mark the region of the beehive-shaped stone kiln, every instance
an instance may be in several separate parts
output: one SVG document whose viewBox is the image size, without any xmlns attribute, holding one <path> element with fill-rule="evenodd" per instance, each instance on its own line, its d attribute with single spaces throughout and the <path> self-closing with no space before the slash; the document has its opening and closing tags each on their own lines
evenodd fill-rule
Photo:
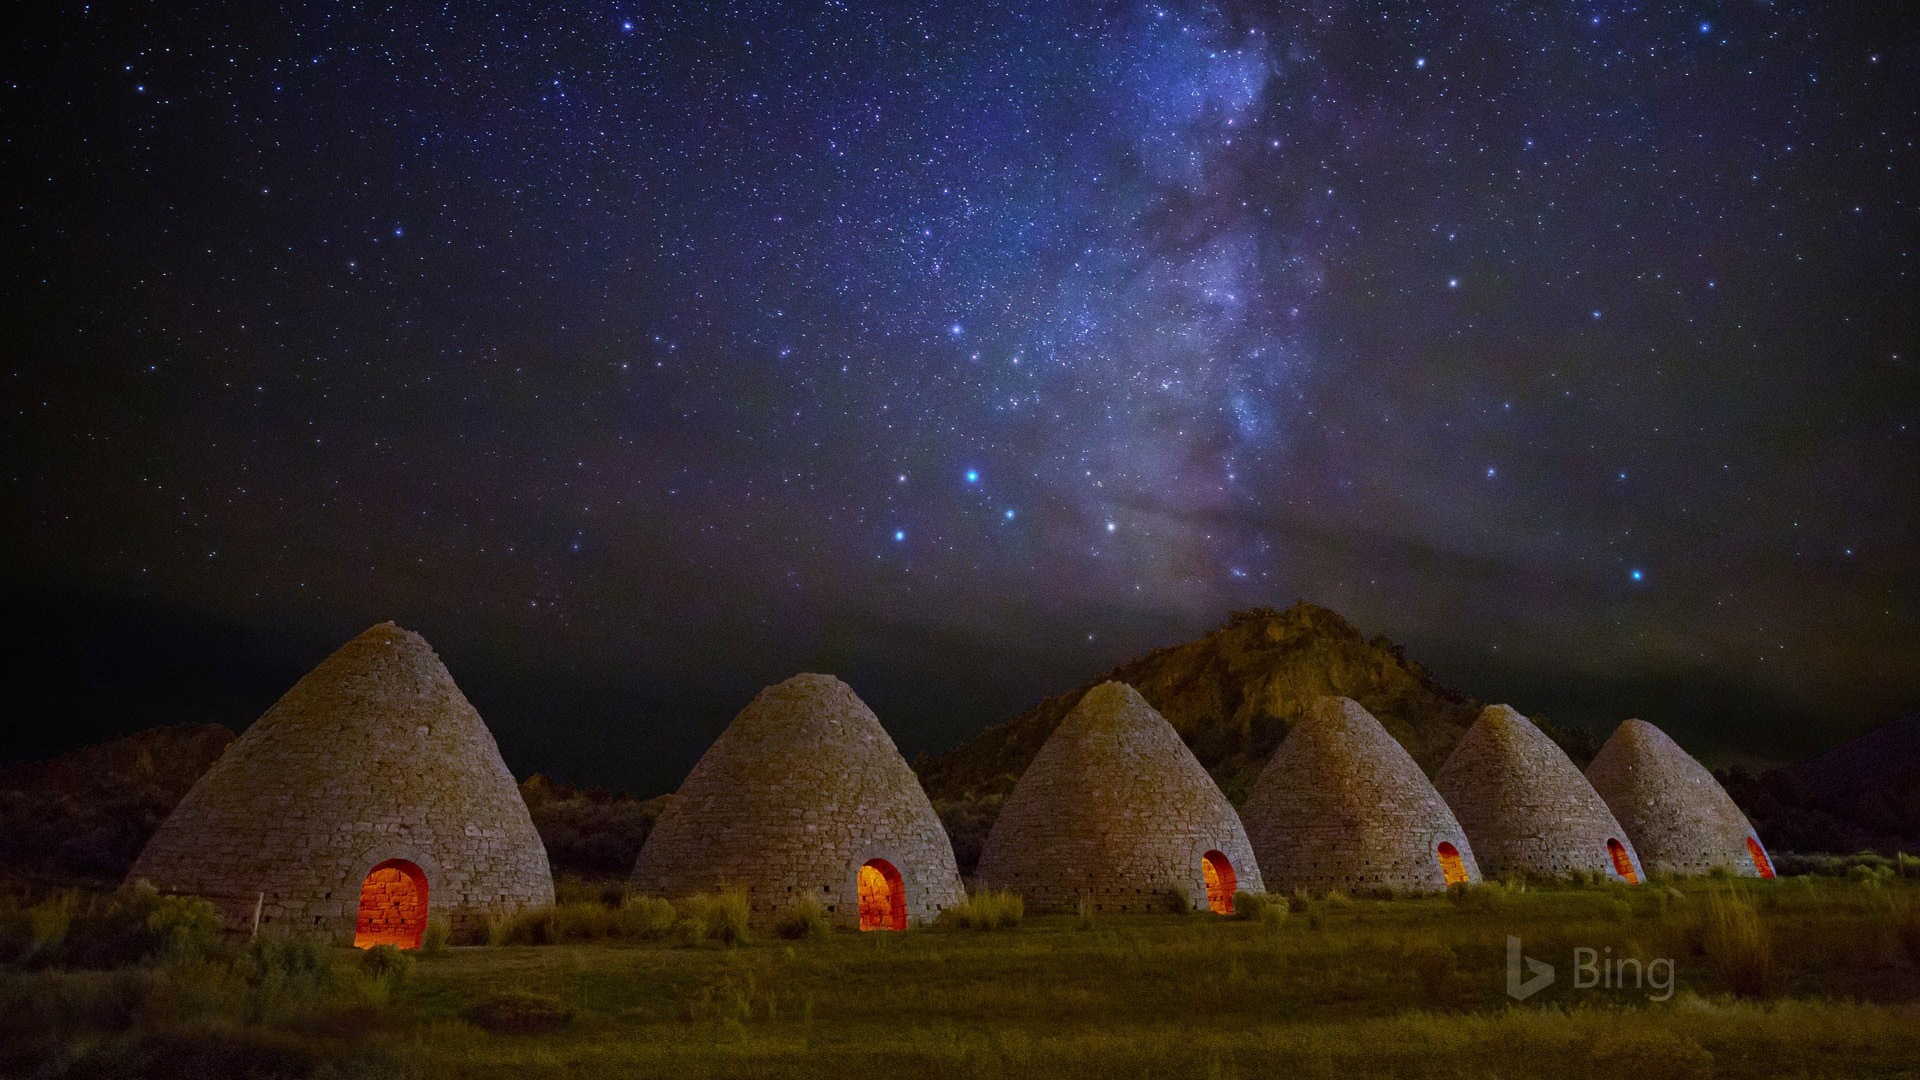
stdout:
<svg viewBox="0 0 1920 1080">
<path fill-rule="evenodd" d="M 1178 888 L 1193 906 L 1229 913 L 1235 891 L 1264 892 L 1259 866 L 1238 815 L 1171 725 L 1130 686 L 1110 681 L 1088 691 L 1042 746 L 1005 803 L 981 852 L 978 874 L 983 885 L 1017 891 L 1033 912 L 1075 911 L 1082 904 L 1095 911 L 1165 911 Z"/>
<path fill-rule="evenodd" d="M 1482 872 L 1490 876 L 1517 873 L 1551 878 L 1589 872 L 1638 884 L 1644 876 L 1630 838 L 1570 758 L 1538 728 L 1508 705 L 1487 706 L 1435 777 L 1435 785 L 1465 831 Z"/>
<path fill-rule="evenodd" d="M 1294 727 L 1266 765 L 1240 813 L 1266 885 L 1271 891 L 1381 890 L 1429 892 L 1480 879 L 1470 843 L 1453 813 L 1402 745 L 1363 707 L 1347 697 L 1321 697 Z"/>
<path fill-rule="evenodd" d="M 1700 875 L 1722 867 L 1742 876 L 1774 877 L 1773 866 L 1749 821 L 1711 773 L 1655 726 L 1635 718 L 1622 723 L 1586 769 L 1586 776 L 1623 827 L 1647 869 L 1654 874 Z"/>
<path fill-rule="evenodd" d="M 553 902 L 553 885 L 546 851 L 488 729 L 424 639 L 387 621 L 355 637 L 306 675 L 218 758 L 161 825 L 128 875 L 164 890 L 209 898 L 231 928 L 320 935 L 337 943 L 418 945 L 429 913 L 446 915 L 456 936 L 479 932 L 489 916 Z"/>
<path fill-rule="evenodd" d="M 760 692 L 702 757 L 658 819 L 637 860 L 630 885 L 641 893 L 675 896 L 734 888 L 746 892 L 754 919 L 764 921 L 811 899 L 836 923 L 868 929 L 897 929 L 932 918 L 964 897 L 951 844 L 920 783 L 874 714 L 845 683 L 831 676 L 804 673 Z"/>
</svg>

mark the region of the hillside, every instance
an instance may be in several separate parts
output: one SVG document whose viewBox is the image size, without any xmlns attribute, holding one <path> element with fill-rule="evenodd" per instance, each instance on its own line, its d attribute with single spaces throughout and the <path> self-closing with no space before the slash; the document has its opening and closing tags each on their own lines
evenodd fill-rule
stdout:
<svg viewBox="0 0 1920 1080">
<path fill-rule="evenodd" d="M 51 760 L 0 769 L 0 871 L 15 879 L 118 882 L 162 819 L 235 738 L 229 729 L 215 724 L 190 724 L 148 729 L 80 749 Z"/>
<path fill-rule="evenodd" d="M 226 727 L 210 724 L 183 724 L 149 729 L 78 749 L 50 760 L 0 769 L 0 877 L 9 881 L 117 885 L 162 820 L 236 737 Z M 643 800 L 634 795 L 565 785 L 537 773 L 519 786 L 556 872 L 602 879 L 625 877 L 668 795 Z"/>
<path fill-rule="evenodd" d="M 1800 763 L 1762 772 L 1736 768 L 1722 775 L 1722 780 L 1768 844 L 1781 850 L 1803 852 L 1895 851 L 1920 849 L 1920 714 L 1879 727 L 1821 756 Z"/>
<path fill-rule="evenodd" d="M 1132 684 L 1171 723 L 1237 806 L 1269 756 L 1317 696 L 1332 694 L 1353 698 L 1374 714 L 1428 772 L 1435 770 L 1477 715 L 1478 702 L 1440 684 L 1385 637 L 1368 638 L 1334 611 L 1301 601 L 1288 610 L 1257 609 L 1232 613 L 1226 625 L 1195 641 L 1156 650 L 1042 702 L 1012 722 L 989 729 L 970 743 L 942 754 L 922 757 L 915 766 L 949 829 L 962 867 L 970 867 L 1000 804 L 1048 736 L 1088 689 L 1110 679 Z"/>
</svg>

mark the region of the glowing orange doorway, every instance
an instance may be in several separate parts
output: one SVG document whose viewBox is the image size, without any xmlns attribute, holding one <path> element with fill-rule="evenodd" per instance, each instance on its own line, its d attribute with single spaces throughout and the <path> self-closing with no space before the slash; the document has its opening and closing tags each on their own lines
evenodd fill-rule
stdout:
<svg viewBox="0 0 1920 1080">
<path fill-rule="evenodd" d="M 1631 859 L 1624 846 L 1617 839 L 1608 838 L 1607 845 L 1616 873 L 1628 883 L 1638 885 L 1640 881 Z"/>
<path fill-rule="evenodd" d="M 873 859 L 861 866 L 858 877 L 859 929 L 863 931 L 876 930 L 904 930 L 908 924 L 903 881 L 897 869 L 884 859 Z"/>
<path fill-rule="evenodd" d="M 1209 910 L 1215 914 L 1231 915 L 1234 909 L 1233 898 L 1236 889 L 1236 876 L 1229 860 L 1220 851 L 1209 851 L 1203 855 L 1203 872 Z"/>
<path fill-rule="evenodd" d="M 1442 870 L 1445 883 L 1449 886 L 1468 883 L 1469 879 L 1463 860 L 1457 848 L 1449 842 L 1442 841 L 1438 844 L 1437 851 L 1438 862 Z"/>
<path fill-rule="evenodd" d="M 375 865 L 363 881 L 356 923 L 354 945 L 360 949 L 390 943 L 402 949 L 416 949 L 420 947 L 427 920 L 428 884 L 425 873 L 413 862 L 395 859 Z"/>
<path fill-rule="evenodd" d="M 1749 836 L 1746 840 L 1747 849 L 1759 875 L 1763 879 L 1773 879 L 1775 874 L 1769 859 L 1761 845 L 1755 837 Z"/>
</svg>

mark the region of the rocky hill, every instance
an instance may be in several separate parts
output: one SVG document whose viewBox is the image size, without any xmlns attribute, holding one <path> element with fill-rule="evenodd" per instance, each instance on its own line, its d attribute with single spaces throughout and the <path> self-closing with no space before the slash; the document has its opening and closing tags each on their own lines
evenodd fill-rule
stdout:
<svg viewBox="0 0 1920 1080">
<path fill-rule="evenodd" d="M 1479 704 L 1466 695 L 1443 686 L 1385 637 L 1367 637 L 1332 610 L 1303 602 L 1283 611 L 1259 609 L 1231 613 L 1226 625 L 1195 641 L 1156 650 L 1039 704 L 1012 722 L 989 729 L 973 741 L 941 755 L 923 756 L 915 766 L 948 827 L 963 868 L 971 865 L 1002 800 L 1052 731 L 1086 691 L 1109 679 L 1131 684 L 1167 718 L 1237 806 L 1271 754 L 1316 697 L 1331 694 L 1353 698 L 1373 713 L 1429 773 L 1436 769 L 1477 715 Z"/>
</svg>

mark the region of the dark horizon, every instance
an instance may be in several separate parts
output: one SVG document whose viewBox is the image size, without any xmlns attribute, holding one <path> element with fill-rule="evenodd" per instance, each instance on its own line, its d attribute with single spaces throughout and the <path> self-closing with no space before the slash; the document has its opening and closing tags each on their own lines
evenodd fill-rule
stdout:
<svg viewBox="0 0 1920 1080">
<path fill-rule="evenodd" d="M 666 679 L 586 679 L 560 662 L 535 673 L 511 646 L 434 630 L 401 617 L 397 622 L 426 636 L 495 733 L 509 768 L 522 780 L 537 772 L 561 781 L 650 795 L 672 791 L 717 734 L 761 687 L 807 669 L 845 677 L 874 709 L 909 759 L 955 747 L 989 726 L 1010 721 L 1044 697 L 1062 693 L 1145 652 L 1199 635 L 1163 640 L 1105 660 L 1089 650 L 1086 669 L 1068 670 L 1080 654 L 1057 654 L 987 685 L 935 669 L 890 668 L 871 647 L 845 642 L 839 655 L 815 648 L 811 666 L 783 667 L 771 657 L 751 667 Z M 241 732 L 320 659 L 375 620 L 339 630 L 333 641 L 316 625 L 262 627 L 124 599 L 41 593 L 10 597 L 1 642 L 13 659 L 9 712 L 57 723 L 13 726 L 0 766 L 42 759 L 126 733 L 164 724 L 212 722 Z M 1379 627 L 1356 624 L 1368 637 L 1384 633 L 1445 685 L 1489 703 L 1511 703 L 1529 715 L 1585 730 L 1600 740 L 1629 715 L 1654 721 L 1714 768 L 1737 761 L 1762 766 L 1804 760 L 1916 710 L 1895 702 L 1880 716 L 1859 709 L 1843 717 L 1792 713 L 1753 688 L 1725 686 L 1681 673 L 1646 673 L 1609 679 L 1566 672 L 1571 682 L 1537 672 L 1473 665 L 1474 656 L 1435 665 L 1416 646 Z M 1758 718 L 1780 737 L 1758 749 L 1740 744 L 1740 733 Z M 972 642 L 987 667 L 1019 658 L 987 655 L 984 643 Z"/>
<path fill-rule="evenodd" d="M 1920 708 L 1920 146 L 1920 29 L 1874 5 L 1276 9 L 1236 4 L 682 5 L 478 14 L 435 7 L 35 7 L 1 43 L 0 164 L 11 198 L 1 266 L 0 589 L 14 661 L 0 760 L 37 756 L 119 730 L 193 717 L 242 726 L 347 637 L 388 618 L 426 635 L 488 720 L 515 770 L 647 791 L 668 789 L 756 689 L 804 669 L 840 673 L 872 704 L 907 754 L 943 749 L 1149 649 L 1197 637 L 1236 609 L 1312 600 L 1397 641 L 1449 686 L 1600 734 L 1631 715 L 1657 723 L 1706 760 L 1792 761 Z"/>
</svg>

